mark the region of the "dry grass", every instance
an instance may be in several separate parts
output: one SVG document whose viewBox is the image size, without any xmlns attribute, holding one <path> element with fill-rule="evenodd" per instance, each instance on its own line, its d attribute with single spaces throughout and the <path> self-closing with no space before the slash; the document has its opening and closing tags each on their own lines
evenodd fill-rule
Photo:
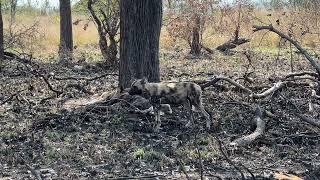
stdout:
<svg viewBox="0 0 320 180">
<path fill-rule="evenodd" d="M 253 33 L 251 28 L 253 24 L 270 23 L 275 23 L 276 19 L 280 19 L 281 25 L 276 27 L 287 34 L 289 25 L 294 22 L 296 23 L 295 32 L 300 33 L 299 28 L 306 28 L 302 25 L 307 24 L 311 27 L 313 19 L 308 19 L 305 17 L 310 17 L 310 14 L 304 13 L 297 15 L 293 13 L 288 13 L 284 16 L 282 11 L 277 12 L 261 11 L 256 11 L 253 14 L 250 21 L 242 22 L 241 37 L 250 38 L 251 42 L 241 46 L 240 48 L 253 49 L 272 51 L 277 51 L 279 44 L 279 37 L 272 33 L 261 32 Z M 39 57 L 47 58 L 49 57 L 54 58 L 58 55 L 59 35 L 59 15 L 45 16 L 18 15 L 16 19 L 16 28 L 27 27 L 38 21 L 39 34 L 40 32 L 39 38 L 30 43 L 30 47 L 27 51 Z M 75 56 L 78 58 L 83 58 L 93 60 L 101 58 L 98 43 L 98 36 L 96 28 L 94 24 L 91 21 L 85 31 L 84 26 L 88 23 L 87 17 L 78 15 L 73 15 L 73 22 L 79 19 L 83 20 L 78 24 L 73 26 L 74 44 L 77 48 L 75 50 Z M 218 32 L 215 24 L 209 23 L 203 35 L 203 42 L 207 47 L 214 48 L 232 38 L 233 32 L 235 27 L 230 18 L 226 17 L 224 20 L 224 26 L 227 28 Z M 163 50 L 172 50 L 172 48 L 188 48 L 188 44 L 184 40 L 178 39 L 174 39 L 170 36 L 165 27 L 163 26 L 160 39 L 160 48 Z M 296 38 L 306 46 L 313 48 L 319 48 L 320 36 L 315 34 L 307 34 L 302 37 L 298 35 Z M 4 18 L 5 27 L 8 28 L 8 18 L 6 15 Z M 312 32 L 319 32 L 320 28 L 312 26 Z M 267 16 L 270 12 L 273 16 Z"/>
<path fill-rule="evenodd" d="M 25 15 L 18 15 L 16 18 L 15 25 L 14 29 L 19 29 L 24 27 L 28 27 L 35 23 L 38 23 L 39 38 L 32 43 L 36 48 L 28 48 L 29 51 L 37 56 L 42 56 L 47 57 L 56 55 L 58 51 L 60 31 L 59 27 L 59 23 L 60 19 L 58 15 L 46 16 L 37 16 L 37 17 Z M 81 19 L 82 21 L 77 25 L 73 25 L 73 30 L 74 46 L 77 47 L 75 51 L 76 53 L 85 52 L 94 52 L 99 51 L 98 45 L 98 36 L 97 31 L 93 23 L 91 22 L 88 27 L 84 31 L 84 27 L 87 22 L 86 17 L 82 16 L 74 16 L 73 20 Z M 5 15 L 4 20 L 5 29 L 8 29 L 9 25 L 9 18 Z"/>
</svg>

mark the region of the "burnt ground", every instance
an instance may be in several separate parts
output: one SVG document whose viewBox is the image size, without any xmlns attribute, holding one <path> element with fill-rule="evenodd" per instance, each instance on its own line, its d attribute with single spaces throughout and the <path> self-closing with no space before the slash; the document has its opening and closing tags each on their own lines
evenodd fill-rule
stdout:
<svg viewBox="0 0 320 180">
<path fill-rule="evenodd" d="M 134 100 L 129 98 L 118 102 L 111 102 L 109 98 L 115 92 L 117 85 L 117 76 L 112 74 L 117 71 L 105 70 L 95 64 L 82 64 L 66 66 L 35 61 L 23 62 L 16 60 L 5 60 L 3 70 L 0 75 L 1 80 L 0 109 L 0 177 L 6 179 L 154 179 L 200 179 L 202 171 L 204 177 L 208 179 L 245 179 L 253 179 L 251 172 L 256 179 L 282 179 L 289 176 L 308 177 L 315 180 L 319 175 L 320 159 L 319 128 L 309 124 L 297 117 L 296 113 L 304 114 L 319 121 L 320 100 L 311 100 L 310 88 L 306 80 L 295 82 L 264 98 L 253 100 L 244 92 L 225 82 L 218 82 L 219 86 L 205 88 L 203 97 L 204 103 L 215 122 L 219 122 L 220 126 L 211 131 L 205 129 L 205 120 L 195 113 L 197 122 L 194 128 L 185 128 L 189 116 L 183 107 L 173 107 L 173 114 L 162 116 L 162 125 L 159 133 L 152 132 L 153 116 L 134 113 L 132 106 Z M 214 75 L 223 75 L 233 79 L 257 93 L 272 87 L 273 83 L 290 72 L 290 61 L 285 55 L 277 56 L 260 52 L 251 52 L 251 64 L 241 52 L 226 56 L 216 52 L 212 55 L 204 55 L 199 58 L 184 55 L 187 53 L 161 52 L 161 68 L 162 80 L 171 81 L 191 80 L 196 81 L 211 79 Z M 259 107 L 270 112 L 274 115 L 263 117 L 267 124 L 265 134 L 247 146 L 241 147 L 230 146 L 229 143 L 235 139 L 249 134 L 254 131 L 255 108 Z M 293 64 L 295 72 L 312 70 L 303 58 L 296 54 Z M 314 104 L 315 111 L 309 112 L 309 101 Z M 245 81 L 243 77 L 250 77 L 253 81 Z M 98 99 L 100 102 L 88 104 Z M 65 102 L 77 102 L 72 104 Z"/>
</svg>

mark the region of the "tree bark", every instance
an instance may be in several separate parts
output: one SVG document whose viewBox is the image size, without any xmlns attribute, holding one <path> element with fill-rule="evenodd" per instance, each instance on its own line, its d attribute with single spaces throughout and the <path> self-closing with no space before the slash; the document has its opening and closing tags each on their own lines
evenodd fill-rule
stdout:
<svg viewBox="0 0 320 180">
<path fill-rule="evenodd" d="M 2 5 L 0 0 L 0 72 L 2 69 L 2 65 L 4 58 L 4 46 L 3 39 L 4 41 L 3 30 L 3 25 L 2 10 Z"/>
<path fill-rule="evenodd" d="M 72 24 L 71 7 L 70 0 L 59 0 L 60 4 L 60 43 L 59 50 L 60 62 L 62 62 L 68 59 L 72 59 L 73 43 L 72 28 Z"/>
<path fill-rule="evenodd" d="M 4 52 L 3 37 L 3 26 L 2 11 L 2 5 L 0 0 L 0 73 L 2 70 L 2 65 L 4 58 Z"/>
<path fill-rule="evenodd" d="M 121 91 L 129 87 L 130 83 L 133 78 L 141 78 L 146 77 L 151 82 L 160 82 L 159 55 L 159 40 L 161 28 L 162 12 L 162 0 L 120 0 L 120 57 L 119 80 L 119 87 Z"/>
<path fill-rule="evenodd" d="M 196 17 L 195 16 L 195 21 L 193 29 L 193 33 L 192 40 L 191 49 L 190 53 L 197 56 L 200 55 L 201 51 L 200 38 L 200 17 L 199 15 L 195 15 Z"/>
</svg>

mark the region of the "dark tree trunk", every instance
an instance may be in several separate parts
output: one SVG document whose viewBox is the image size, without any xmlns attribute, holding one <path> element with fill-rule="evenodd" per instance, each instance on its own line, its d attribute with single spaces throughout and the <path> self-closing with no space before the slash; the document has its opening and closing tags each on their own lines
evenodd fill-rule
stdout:
<svg viewBox="0 0 320 180">
<path fill-rule="evenodd" d="M 193 29 L 192 41 L 191 45 L 191 49 L 190 53 L 197 56 L 198 54 L 199 56 L 201 52 L 200 37 L 200 25 L 201 27 L 200 21 L 200 17 L 201 16 L 197 15 L 196 14 L 195 21 Z"/>
<path fill-rule="evenodd" d="M 133 78 L 141 78 L 146 77 L 151 82 L 160 82 L 159 63 L 159 38 L 161 29 L 162 11 L 162 0 L 120 0 L 120 57 L 119 80 L 120 91 L 130 86 L 130 83 Z"/>
<path fill-rule="evenodd" d="M 0 0 L 0 72 L 2 69 L 2 65 L 4 58 L 4 45 L 3 40 L 4 42 L 3 29 L 3 25 L 2 10 L 2 5 Z"/>
<path fill-rule="evenodd" d="M 59 49 L 60 61 L 64 61 L 72 58 L 73 45 L 72 26 L 71 7 L 70 0 L 59 0 L 60 4 L 60 44 Z"/>
</svg>

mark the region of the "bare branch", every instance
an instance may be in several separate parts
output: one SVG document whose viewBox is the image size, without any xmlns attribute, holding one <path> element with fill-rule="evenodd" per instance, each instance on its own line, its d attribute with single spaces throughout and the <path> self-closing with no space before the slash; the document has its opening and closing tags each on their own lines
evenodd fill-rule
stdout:
<svg viewBox="0 0 320 180">
<path fill-rule="evenodd" d="M 285 76 L 283 79 L 286 79 L 291 78 L 297 76 L 302 76 L 307 75 L 312 76 L 316 78 L 320 77 L 319 76 L 319 75 L 313 72 L 309 72 L 307 71 L 305 72 L 301 72 L 291 73 Z"/>
<path fill-rule="evenodd" d="M 301 114 L 295 113 L 295 115 L 301 119 L 301 120 L 317 127 L 320 128 L 320 121 L 315 119 L 313 119 Z"/>
<path fill-rule="evenodd" d="M 11 95 L 6 99 L 2 102 L 1 101 L 0 105 L 3 105 L 8 102 L 12 100 L 15 96 L 20 95 L 18 94 L 26 90 L 25 88 L 24 90 L 20 90 L 17 92 Z"/>
<path fill-rule="evenodd" d="M 40 73 L 35 70 L 33 70 L 32 73 L 33 74 L 36 76 L 41 77 L 47 85 L 48 88 L 52 91 L 56 93 L 57 97 L 61 95 L 63 92 L 55 89 L 54 88 L 51 84 L 48 79 L 48 77 L 45 77 L 47 76 Z"/>
<path fill-rule="evenodd" d="M 52 77 L 56 80 L 79 80 L 92 81 L 102 78 L 106 77 L 107 76 L 118 76 L 118 74 L 110 73 L 106 73 L 95 77 L 90 78 L 86 77 L 77 77 L 73 76 L 65 77 L 60 77 L 54 76 Z"/>
<path fill-rule="evenodd" d="M 263 135 L 265 130 L 266 124 L 262 117 L 262 112 L 260 108 L 261 107 L 257 107 L 256 111 L 256 115 L 255 119 L 257 126 L 255 131 L 251 134 L 237 139 L 230 143 L 230 145 L 235 146 L 245 146 L 251 143 L 258 138 Z"/>
<path fill-rule="evenodd" d="M 215 84 L 219 81 L 224 80 L 222 81 L 226 81 L 242 90 L 249 94 L 250 94 L 254 93 L 249 89 L 240 84 L 239 84 L 233 80 L 229 78 L 221 76 L 219 76 L 201 86 L 202 90 L 203 89 L 210 86 Z"/>
<path fill-rule="evenodd" d="M 239 167 L 231 160 L 229 158 L 223 149 L 221 140 L 216 136 L 214 135 L 215 138 L 218 143 L 219 149 L 219 150 L 227 161 L 227 162 L 233 166 L 240 174 L 242 179 L 244 180 L 245 178 L 244 174 L 243 173 Z"/>
<path fill-rule="evenodd" d="M 265 91 L 259 94 L 252 94 L 251 96 L 254 98 L 259 99 L 257 98 L 262 98 L 266 97 L 271 94 L 272 94 L 277 91 L 281 89 L 286 83 L 287 82 L 279 82 L 277 83 L 272 87 Z"/>
<path fill-rule="evenodd" d="M 262 30 L 268 30 L 277 34 L 282 38 L 286 39 L 287 40 L 295 46 L 300 52 L 301 53 L 305 56 L 310 63 L 316 70 L 319 75 L 320 75 L 320 66 L 316 59 L 313 58 L 305 49 L 300 46 L 298 42 L 292 39 L 292 38 L 276 29 L 271 24 L 267 26 L 256 26 L 258 25 L 253 26 L 254 30 L 252 31 L 256 32 Z"/>
<path fill-rule="evenodd" d="M 179 159 L 177 159 L 177 161 L 182 171 L 185 175 L 187 180 L 191 180 L 191 179 L 186 170 L 181 160 Z"/>
</svg>

